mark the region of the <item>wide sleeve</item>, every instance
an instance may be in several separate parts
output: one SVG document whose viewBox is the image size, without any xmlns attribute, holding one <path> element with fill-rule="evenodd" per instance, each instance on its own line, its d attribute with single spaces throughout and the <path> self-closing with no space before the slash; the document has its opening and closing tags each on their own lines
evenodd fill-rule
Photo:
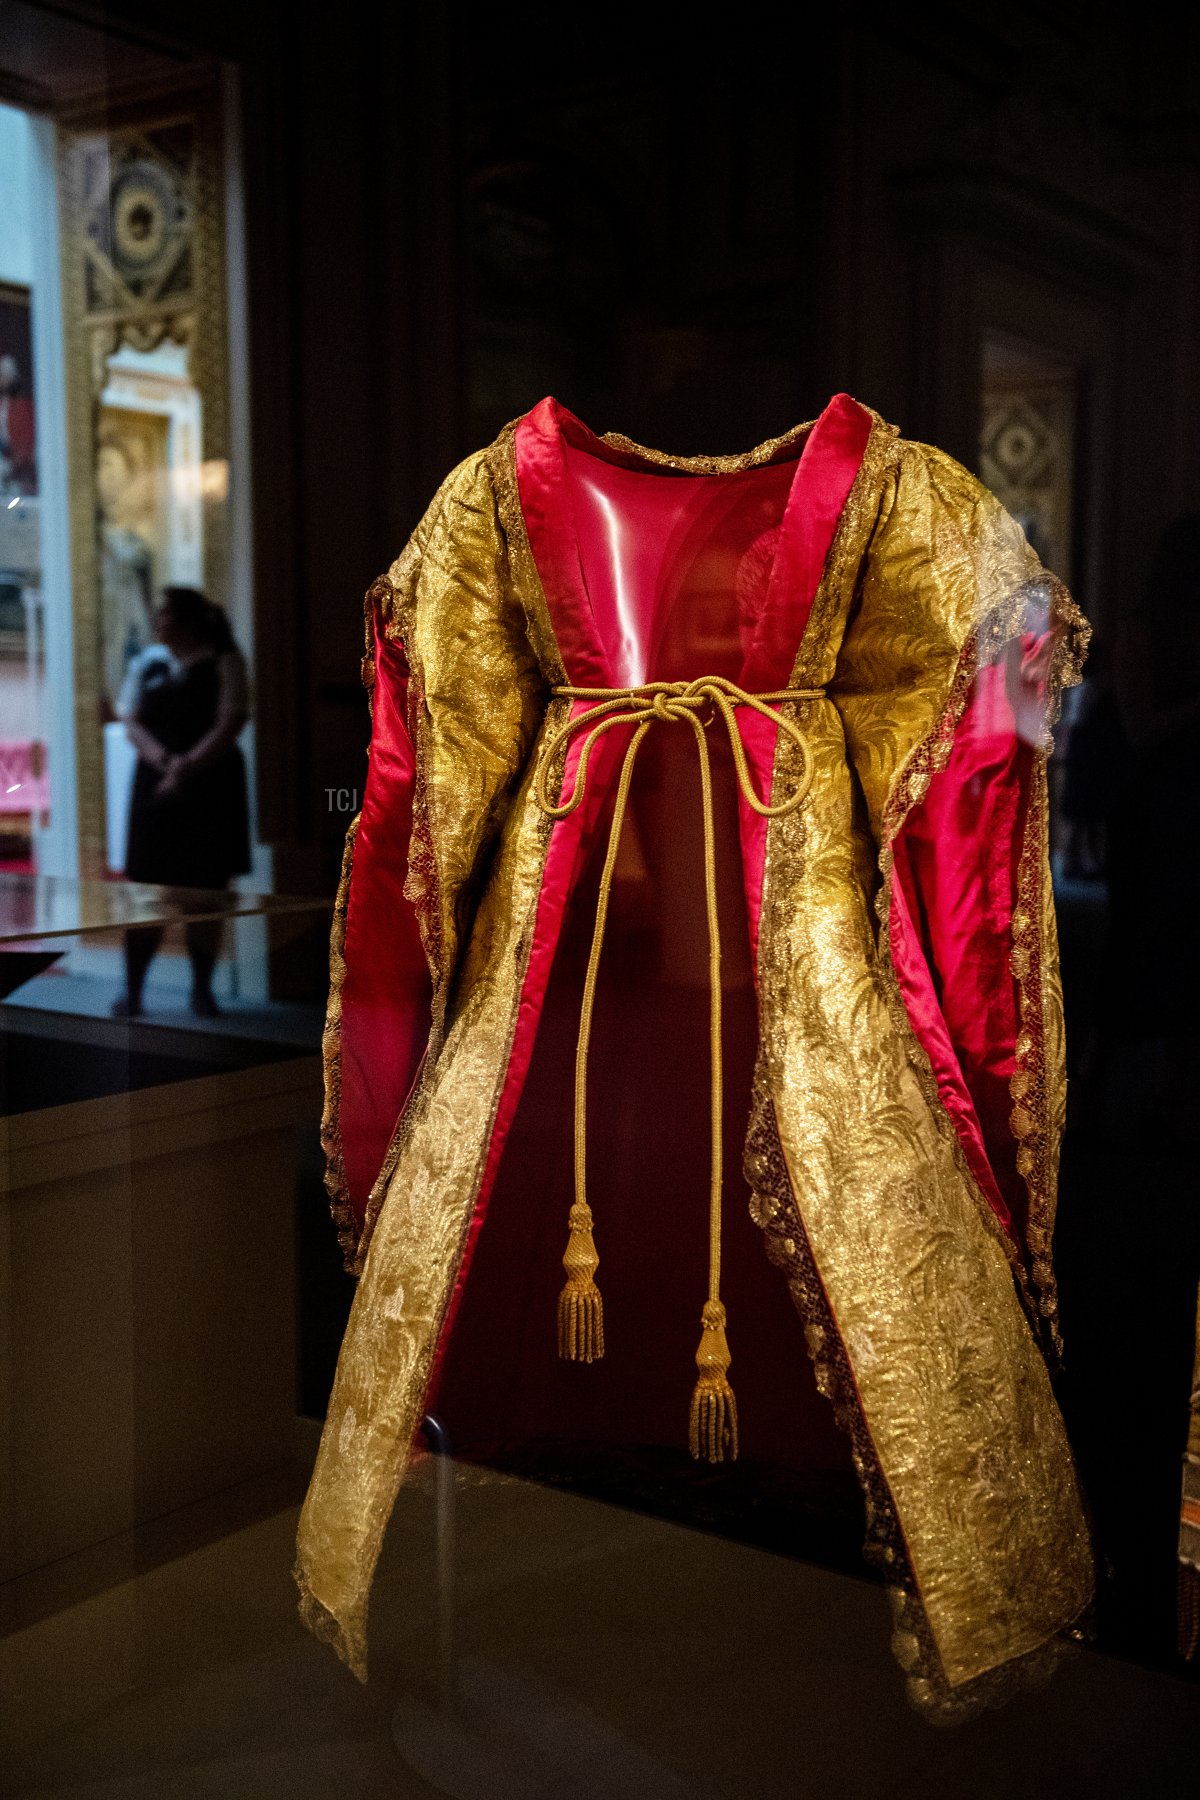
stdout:
<svg viewBox="0 0 1200 1800">
<path fill-rule="evenodd" d="M 393 1138 L 424 1065 L 438 1055 L 453 979 L 488 858 L 540 717 L 542 684 L 520 606 L 512 596 L 505 549 L 486 463 L 479 456 L 460 466 L 443 485 L 402 554 L 367 593 L 364 680 L 371 698 L 371 742 L 362 809 L 349 829 L 331 937 L 331 981 L 324 1042 L 326 1183 L 348 1269 L 361 1271 L 372 1207 Z"/>
<path fill-rule="evenodd" d="M 880 969 L 893 1011 L 932 1102 L 952 1127 L 983 1203 L 1002 1228 L 1023 1286 L 1031 1280 L 1051 1339 L 1058 1339 L 1050 1247 L 1065 1094 L 1061 991 L 1048 851 L 1047 757 L 1062 687 L 1077 682 L 1090 631 L 1062 583 L 1044 569 L 1015 521 L 984 486 L 950 458 L 926 445 L 898 444 L 839 656 L 833 688 L 877 850 Z"/>
</svg>

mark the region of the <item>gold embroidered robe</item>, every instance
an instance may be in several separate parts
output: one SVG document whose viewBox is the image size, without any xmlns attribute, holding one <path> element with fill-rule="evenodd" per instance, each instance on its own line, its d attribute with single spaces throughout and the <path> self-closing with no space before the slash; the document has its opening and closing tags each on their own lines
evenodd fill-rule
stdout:
<svg viewBox="0 0 1200 1800">
<path fill-rule="evenodd" d="M 544 749 L 589 703 L 560 689 L 632 690 L 663 678 L 724 676 L 746 693 L 804 690 L 771 705 L 803 731 L 814 779 L 799 809 L 765 819 L 736 801 L 756 1001 L 756 1057 L 744 1156 L 748 1203 L 867 1492 L 868 1554 L 885 1575 L 897 1611 L 894 1647 L 918 1703 L 949 1717 L 1040 1667 L 1088 1609 L 1094 1571 L 1079 1489 L 1050 1377 L 1057 1337 L 1051 1237 L 1065 1083 L 1060 987 L 1047 853 L 1046 752 L 1059 689 L 1077 679 L 1088 627 L 997 501 L 964 469 L 842 394 L 815 420 L 738 457 L 671 457 L 589 429 L 548 399 L 449 475 L 401 556 L 369 593 L 366 680 L 373 689 L 373 749 L 363 812 L 351 830 L 334 928 L 324 1131 L 336 1220 L 359 1283 L 299 1534 L 296 1570 L 304 1619 L 365 1679 L 367 1598 L 385 1527 L 473 1262 L 529 1058 L 563 913 L 618 778 L 617 729 L 593 757 L 583 818 L 551 819 L 535 783 Z M 744 708 L 736 714 L 757 791 L 768 804 L 788 794 L 804 760 L 793 736 Z M 702 596 L 720 669 L 705 666 L 694 632 L 672 665 L 670 632 L 644 623 L 691 591 L 680 573 L 715 545 Z M 557 795 L 577 776 L 580 740 L 567 735 L 549 783 Z M 751 1325 L 730 1320 L 735 1367 Z M 548 1319 L 560 1272 L 545 1273 Z M 603 1264 L 606 1199 L 596 1210 Z"/>
</svg>

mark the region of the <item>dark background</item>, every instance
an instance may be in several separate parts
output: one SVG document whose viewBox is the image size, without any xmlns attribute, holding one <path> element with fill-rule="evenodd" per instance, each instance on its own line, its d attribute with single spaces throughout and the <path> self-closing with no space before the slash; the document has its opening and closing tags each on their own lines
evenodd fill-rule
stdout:
<svg viewBox="0 0 1200 1800">
<path fill-rule="evenodd" d="M 334 876 L 344 821 L 330 815 L 323 790 L 361 781 L 364 716 L 357 679 L 361 592 L 397 552 L 448 468 L 549 391 L 593 425 L 679 452 L 739 450 L 816 413 L 832 391 L 848 389 L 914 436 L 977 462 L 980 348 L 986 332 L 1007 329 L 1071 358 L 1081 379 L 1073 581 L 1090 616 L 1105 629 L 1138 598 L 1161 526 L 1200 501 L 1200 22 L 1170 8 L 943 4 L 830 10 L 606 8 L 417 7 L 128 0 L 117 8 L 4 3 L 6 42 L 26 40 L 30 88 L 106 79 L 115 108 L 134 81 L 192 81 L 203 65 L 233 64 L 240 87 L 249 256 L 259 633 L 260 811 L 284 889 L 327 887 Z M 105 27 L 81 47 L 79 21 Z"/>
<path fill-rule="evenodd" d="M 976 464 L 983 337 L 1006 330 L 1066 355 L 1080 371 L 1072 581 L 1109 644 L 1138 621 L 1153 547 L 1167 521 L 1200 506 L 1200 27 L 1195 14 L 1143 7 L 940 5 L 792 11 L 454 6 L 129 3 L 120 7 L 5 8 L 8 19 L 99 23 L 114 96 L 151 59 L 165 82 L 225 62 L 240 84 L 251 302 L 260 823 L 283 891 L 333 892 L 345 820 L 327 808 L 325 789 L 361 785 L 367 720 L 358 674 L 362 591 L 396 554 L 447 469 L 549 391 L 593 425 L 678 452 L 740 450 L 817 413 L 833 390 L 847 389 L 915 436 Z M 1170 1665 L 1177 1502 L 1200 1242 L 1191 1119 L 1146 1089 L 1151 1060 L 1194 1057 L 1194 1042 L 1153 1015 L 1132 1032 L 1114 1015 L 1104 906 L 1064 899 L 1061 910 L 1075 1093 L 1064 1166 L 1059 1255 L 1068 1356 L 1066 1407 L 1112 1577 L 1102 1607 L 1105 1642 Z M 1196 954 L 1185 920 L 1195 841 L 1189 817 L 1159 810 L 1140 850 L 1144 882 L 1180 895 L 1143 979 L 1155 986 L 1190 980 Z"/>
</svg>

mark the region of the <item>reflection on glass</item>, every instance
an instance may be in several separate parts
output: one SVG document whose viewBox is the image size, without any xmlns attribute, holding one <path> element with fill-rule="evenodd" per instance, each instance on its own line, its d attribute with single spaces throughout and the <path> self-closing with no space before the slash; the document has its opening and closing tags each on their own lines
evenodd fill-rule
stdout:
<svg viewBox="0 0 1200 1800">
<path fill-rule="evenodd" d="M 980 475 L 1021 526 L 1043 562 L 1070 585 L 1072 577 L 1073 481 L 1074 475 L 1078 372 L 1057 353 L 995 332 L 984 339 L 981 400 Z"/>
</svg>

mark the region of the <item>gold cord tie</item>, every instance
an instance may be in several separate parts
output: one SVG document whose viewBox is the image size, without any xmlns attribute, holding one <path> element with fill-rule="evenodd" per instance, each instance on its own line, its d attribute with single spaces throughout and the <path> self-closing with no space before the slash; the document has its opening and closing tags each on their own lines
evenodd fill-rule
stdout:
<svg viewBox="0 0 1200 1800">
<path fill-rule="evenodd" d="M 708 1298 L 702 1310 L 702 1334 L 696 1357 L 698 1376 L 692 1398 L 689 1439 L 692 1455 L 714 1463 L 737 1456 L 737 1406 L 726 1374 L 731 1360 L 726 1335 L 726 1316 L 720 1297 L 722 1167 L 722 1032 L 719 928 L 711 767 L 705 728 L 719 715 L 727 729 L 741 794 L 755 813 L 767 820 L 788 815 L 802 804 L 813 782 L 814 762 L 809 740 L 795 721 L 771 709 L 774 704 L 820 697 L 824 690 L 789 688 L 753 695 L 723 677 L 709 676 L 690 682 L 656 682 L 633 688 L 555 687 L 554 698 L 593 703 L 554 732 L 546 744 L 533 782 L 536 802 L 553 821 L 568 817 L 584 800 L 590 755 L 600 736 L 621 725 L 634 728 L 622 763 L 598 895 L 595 922 L 583 992 L 575 1071 L 574 1200 L 569 1216 L 570 1236 L 562 1262 L 568 1278 L 558 1302 L 558 1351 L 563 1358 L 590 1362 L 604 1355 L 603 1302 L 594 1278 L 599 1261 L 593 1235 L 593 1216 L 586 1198 L 586 1107 L 587 1061 L 597 977 L 613 877 L 635 761 L 646 734 L 657 723 L 685 722 L 693 728 L 700 762 L 710 974 L 711 1154 Z M 792 791 L 777 805 L 762 801 L 755 790 L 734 711 L 739 706 L 751 707 L 792 739 L 802 758 L 802 771 Z M 547 793 L 547 781 L 560 749 L 581 732 L 583 741 L 570 793 L 556 802 Z"/>
</svg>

